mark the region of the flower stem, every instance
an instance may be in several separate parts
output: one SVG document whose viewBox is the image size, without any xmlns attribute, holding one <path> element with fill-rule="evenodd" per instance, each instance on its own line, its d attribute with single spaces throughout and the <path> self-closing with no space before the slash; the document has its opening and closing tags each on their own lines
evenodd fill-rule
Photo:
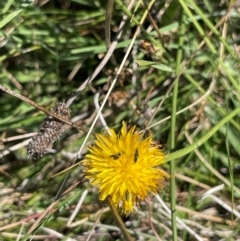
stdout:
<svg viewBox="0 0 240 241">
<path fill-rule="evenodd" d="M 117 225 L 121 231 L 124 237 L 124 240 L 129 241 L 134 241 L 134 240 L 130 235 L 125 226 L 116 208 L 116 207 L 113 202 L 111 197 L 109 196 L 108 195 L 107 200 L 108 204 L 113 215 L 115 221 Z"/>
</svg>

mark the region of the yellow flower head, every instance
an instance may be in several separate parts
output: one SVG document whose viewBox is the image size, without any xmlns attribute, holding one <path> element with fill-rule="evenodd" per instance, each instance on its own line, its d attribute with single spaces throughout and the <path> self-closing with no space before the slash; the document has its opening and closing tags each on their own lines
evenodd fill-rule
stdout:
<svg viewBox="0 0 240 241">
<path fill-rule="evenodd" d="M 144 200 L 149 193 L 156 193 L 158 189 L 163 187 L 163 183 L 164 179 L 170 177 L 167 173 L 157 167 L 164 163 L 165 156 L 158 147 L 152 144 L 152 140 L 151 136 L 143 140 L 143 136 L 135 130 L 135 126 L 128 131 L 125 122 L 123 122 L 122 128 L 118 136 L 113 129 L 110 129 L 110 134 L 101 135 L 97 133 L 96 138 L 95 145 L 89 148 L 90 154 L 87 154 L 83 163 L 86 168 L 86 177 L 91 179 L 91 183 L 99 188 L 100 192 L 100 200 L 105 200 L 109 194 L 116 206 L 122 206 L 122 210 L 126 214 L 133 211 L 133 206 L 139 200 Z"/>
</svg>

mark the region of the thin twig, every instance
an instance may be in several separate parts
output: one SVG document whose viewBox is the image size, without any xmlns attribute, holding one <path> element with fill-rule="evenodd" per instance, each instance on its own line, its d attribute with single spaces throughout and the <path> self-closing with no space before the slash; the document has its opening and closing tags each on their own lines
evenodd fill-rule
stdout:
<svg viewBox="0 0 240 241">
<path fill-rule="evenodd" d="M 94 103 L 96 111 L 99 111 L 100 107 L 99 102 L 99 97 L 100 93 L 98 92 L 97 92 L 94 97 Z M 110 134 L 111 134 L 109 130 L 108 126 L 101 112 L 100 113 L 99 117 L 102 124 L 106 131 Z"/>
<path fill-rule="evenodd" d="M 62 122 L 71 126 L 79 130 L 81 130 L 85 132 L 89 131 L 88 130 L 87 128 L 81 127 L 68 120 L 65 119 L 57 115 L 51 111 L 41 106 L 30 99 L 20 94 L 15 92 L 0 84 L 0 89 L 13 96 L 18 98 L 19 99 L 29 104 L 42 111 L 48 115 L 52 116 L 53 117 L 58 120 L 62 121 Z"/>
</svg>

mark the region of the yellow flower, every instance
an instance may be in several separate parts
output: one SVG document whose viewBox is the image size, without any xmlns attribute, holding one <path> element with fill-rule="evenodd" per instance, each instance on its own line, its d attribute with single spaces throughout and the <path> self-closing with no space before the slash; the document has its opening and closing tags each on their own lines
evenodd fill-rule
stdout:
<svg viewBox="0 0 240 241">
<path fill-rule="evenodd" d="M 164 163 L 165 158 L 163 153 L 156 145 L 152 145 L 152 140 L 151 136 L 143 140 L 143 136 L 135 130 L 135 126 L 128 131 L 124 121 L 121 130 L 119 134 L 116 134 L 114 130 L 110 128 L 110 133 L 104 134 L 106 135 L 97 134 L 96 137 L 95 145 L 88 149 L 90 153 L 86 155 L 86 158 L 83 163 L 86 168 L 86 177 L 91 180 L 91 183 L 99 188 L 100 192 L 100 200 L 105 200 L 109 194 L 117 206 L 122 206 L 122 210 L 126 214 L 133 211 L 133 206 L 140 200 L 144 200 L 148 194 L 157 192 L 159 188 L 162 188 L 164 179 L 170 177 L 167 173 L 157 167 Z"/>
</svg>

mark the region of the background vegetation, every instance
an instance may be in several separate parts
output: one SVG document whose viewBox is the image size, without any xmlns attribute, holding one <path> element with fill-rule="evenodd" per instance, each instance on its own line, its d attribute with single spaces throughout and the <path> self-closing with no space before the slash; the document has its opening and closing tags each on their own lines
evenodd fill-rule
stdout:
<svg viewBox="0 0 240 241">
<path fill-rule="evenodd" d="M 162 144 L 167 157 L 164 167 L 173 177 L 159 195 L 174 210 L 172 222 L 168 212 L 163 208 L 158 199 L 153 196 L 146 202 L 142 202 L 133 214 L 123 218 L 132 235 L 137 240 L 178 240 L 222 240 L 240 240 L 239 226 L 240 168 L 240 150 L 239 99 L 240 95 L 239 54 L 239 1 L 225 2 L 207 0 L 137 1 L 115 1 L 111 22 L 111 41 L 114 40 L 124 16 L 126 20 L 122 28 L 123 32 L 110 59 L 93 80 L 84 85 L 108 52 L 105 37 L 105 17 L 108 1 L 98 0 L 93 1 L 81 0 L 57 1 L 19 1 L 9 0 L 0 2 L 1 14 L 0 25 L 1 29 L 0 36 L 1 84 L 47 108 L 51 108 L 55 103 L 66 101 L 75 93 L 75 98 L 70 106 L 73 121 L 88 129 L 94 121 L 98 108 L 94 100 L 101 105 L 106 97 L 102 113 L 109 128 L 119 129 L 124 119 L 129 126 L 136 125 L 140 131 L 148 127 L 146 135 L 152 134 L 157 144 Z M 26 148 L 30 137 L 37 132 L 44 117 L 44 113 L 30 105 L 2 91 L 0 91 L 0 240 L 36 240 L 109 240 L 122 240 L 121 235 L 106 204 L 98 201 L 98 191 L 90 186 L 84 178 L 83 169 L 80 165 L 58 176 L 53 176 L 71 166 L 80 150 L 77 163 L 82 160 L 94 137 L 92 133 L 80 151 L 86 133 L 69 127 L 62 137 L 54 145 L 54 150 L 36 162 L 28 158 Z M 94 126 L 94 132 L 105 132 L 102 124 L 99 119 Z M 177 216 L 186 224 L 190 230 L 175 221 Z M 132 4 L 131 10 L 126 9 Z"/>
</svg>

